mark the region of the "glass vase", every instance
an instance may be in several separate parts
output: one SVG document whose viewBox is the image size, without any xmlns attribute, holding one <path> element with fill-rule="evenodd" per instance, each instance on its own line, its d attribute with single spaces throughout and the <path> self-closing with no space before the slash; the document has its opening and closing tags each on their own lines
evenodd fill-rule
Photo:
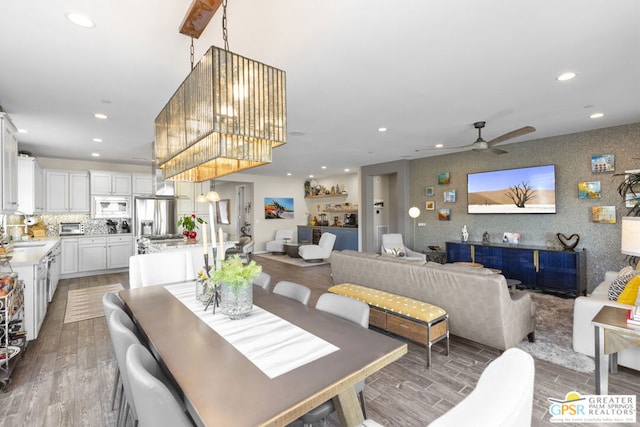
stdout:
<svg viewBox="0 0 640 427">
<path fill-rule="evenodd" d="M 251 281 L 245 284 L 237 286 L 232 286 L 222 283 L 220 286 L 221 298 L 220 305 L 220 309 L 223 314 L 228 315 L 230 319 L 235 320 L 244 318 L 251 312 L 253 304 L 253 287 Z"/>
<path fill-rule="evenodd" d="M 196 280 L 196 299 L 202 302 L 203 305 L 206 305 L 210 298 L 213 291 L 213 283 L 209 280 Z"/>
</svg>

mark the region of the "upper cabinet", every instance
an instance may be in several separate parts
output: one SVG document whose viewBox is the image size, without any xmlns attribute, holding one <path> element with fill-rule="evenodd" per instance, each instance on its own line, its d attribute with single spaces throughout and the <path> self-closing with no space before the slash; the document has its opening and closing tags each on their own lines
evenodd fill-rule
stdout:
<svg viewBox="0 0 640 427">
<path fill-rule="evenodd" d="M 154 193 L 153 188 L 154 184 L 154 180 L 151 174 L 133 173 L 131 174 L 132 190 L 132 195 L 150 195 Z"/>
<path fill-rule="evenodd" d="M 2 169 L 0 172 L 0 195 L 2 212 L 13 214 L 17 209 L 18 203 L 17 184 L 18 186 L 17 173 L 17 140 L 16 136 L 17 130 L 6 113 L 0 113 L 0 152 Z"/>
<path fill-rule="evenodd" d="M 46 212 L 51 213 L 65 213 L 69 212 L 80 213 L 90 213 L 89 173 L 80 171 L 45 170 L 46 196 Z"/>
<path fill-rule="evenodd" d="M 196 183 L 177 181 L 175 183 L 175 191 L 177 199 L 177 214 L 180 216 L 195 214 L 201 216 L 208 214 L 209 203 L 202 203 L 196 202 L 196 198 L 201 194 L 206 195 L 210 190 L 210 181 L 206 181 L 202 183 Z"/>
<path fill-rule="evenodd" d="M 131 196 L 132 192 L 132 177 L 130 173 L 125 173 L 101 171 L 90 171 L 90 175 L 91 195 L 102 195 L 127 196 Z"/>
<path fill-rule="evenodd" d="M 30 157 L 18 157 L 17 161 L 18 171 L 18 181 L 20 184 L 18 190 L 18 206 L 17 210 L 22 213 L 31 215 L 41 213 L 45 211 L 46 205 L 45 175 L 36 158 Z"/>
</svg>

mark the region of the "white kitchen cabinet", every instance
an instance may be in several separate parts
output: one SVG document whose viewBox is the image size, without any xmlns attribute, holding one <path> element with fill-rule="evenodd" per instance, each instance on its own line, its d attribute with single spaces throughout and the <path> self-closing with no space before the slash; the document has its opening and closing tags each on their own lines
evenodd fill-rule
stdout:
<svg viewBox="0 0 640 427">
<path fill-rule="evenodd" d="M 18 273 L 18 278 L 24 282 L 24 295 L 25 323 L 24 327 L 27 332 L 27 340 L 29 341 L 37 338 L 43 321 L 46 315 L 48 302 L 47 297 L 46 268 L 44 271 L 42 262 L 34 265 L 14 267 L 13 270 Z"/>
<path fill-rule="evenodd" d="M 103 171 L 90 171 L 91 195 L 105 195 L 109 196 L 114 195 L 127 196 L 131 196 L 132 192 L 132 177 L 130 173 L 123 173 Z"/>
<path fill-rule="evenodd" d="M 203 217 L 207 217 L 209 212 L 209 203 L 202 203 L 196 202 L 196 198 L 201 194 L 206 195 L 210 190 L 210 181 L 206 181 L 202 183 L 193 183 L 177 181 L 175 184 L 175 190 L 177 198 L 177 211 L 178 217 L 194 214 Z"/>
<path fill-rule="evenodd" d="M 46 212 L 51 213 L 90 213 L 89 185 L 89 176 L 87 172 L 77 171 L 51 170 L 45 170 L 46 197 Z"/>
<path fill-rule="evenodd" d="M 83 238 L 78 238 L 78 271 L 82 272 L 102 270 L 106 270 L 106 260 L 107 246 L 106 237 L 85 237 Z"/>
<path fill-rule="evenodd" d="M 17 144 L 16 129 L 9 117 L 6 113 L 0 113 L 0 162 L 2 169 L 0 172 L 0 194 L 1 208 L 3 213 L 12 214 L 17 210 L 18 202 L 18 197 L 17 188 L 18 184 L 17 177 Z"/>
<path fill-rule="evenodd" d="M 18 206 L 17 210 L 25 214 L 38 214 L 45 211 L 46 200 L 45 193 L 46 195 L 44 172 L 40 166 L 36 158 L 30 157 L 18 157 L 17 161 L 18 171 L 18 181 L 20 184 L 18 190 Z"/>
<path fill-rule="evenodd" d="M 151 174 L 146 174 L 134 173 L 131 174 L 132 194 L 135 195 L 149 195 L 153 194 L 153 188 L 154 180 Z"/>
<path fill-rule="evenodd" d="M 60 274 L 70 274 L 78 272 L 78 238 L 63 238 L 61 241 L 61 251 Z"/>
<path fill-rule="evenodd" d="M 111 236 L 107 237 L 106 265 L 108 269 L 123 268 L 127 268 L 129 265 L 129 259 L 133 254 L 133 238 L 129 235 L 127 236 L 123 235 L 121 236 Z"/>
</svg>

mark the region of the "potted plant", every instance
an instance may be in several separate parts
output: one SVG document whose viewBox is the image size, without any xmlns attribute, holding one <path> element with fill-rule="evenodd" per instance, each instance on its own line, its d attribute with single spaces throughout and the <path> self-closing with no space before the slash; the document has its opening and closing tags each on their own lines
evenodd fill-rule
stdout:
<svg viewBox="0 0 640 427">
<path fill-rule="evenodd" d="M 252 261 L 245 265 L 239 255 L 234 255 L 215 268 L 210 269 L 210 275 L 211 281 L 220 287 L 220 308 L 223 314 L 227 315 L 232 319 L 240 319 L 246 316 L 252 309 L 253 280 L 259 275 L 262 270 L 261 266 Z"/>
<path fill-rule="evenodd" d="M 194 214 L 188 215 L 179 219 L 177 223 L 178 227 L 183 227 L 184 229 L 182 234 L 191 239 L 195 239 L 197 235 L 196 229 L 198 228 L 198 224 L 207 224 L 203 219 L 198 217 Z"/>
</svg>

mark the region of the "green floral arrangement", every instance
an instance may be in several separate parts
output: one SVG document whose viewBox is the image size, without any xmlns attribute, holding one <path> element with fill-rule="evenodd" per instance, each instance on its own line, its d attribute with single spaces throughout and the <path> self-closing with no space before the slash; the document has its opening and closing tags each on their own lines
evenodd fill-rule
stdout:
<svg viewBox="0 0 640 427">
<path fill-rule="evenodd" d="M 223 283 L 236 291 L 242 288 L 252 284 L 253 280 L 261 273 L 262 267 L 257 264 L 253 260 L 245 265 L 239 255 L 234 255 L 222 263 L 220 267 L 210 269 L 210 276 L 212 281 L 218 284 Z"/>
<path fill-rule="evenodd" d="M 191 215 L 185 216 L 179 219 L 177 223 L 178 227 L 182 227 L 189 232 L 193 231 L 198 228 L 198 224 L 207 224 L 203 219 L 198 217 L 194 214 Z"/>
</svg>

